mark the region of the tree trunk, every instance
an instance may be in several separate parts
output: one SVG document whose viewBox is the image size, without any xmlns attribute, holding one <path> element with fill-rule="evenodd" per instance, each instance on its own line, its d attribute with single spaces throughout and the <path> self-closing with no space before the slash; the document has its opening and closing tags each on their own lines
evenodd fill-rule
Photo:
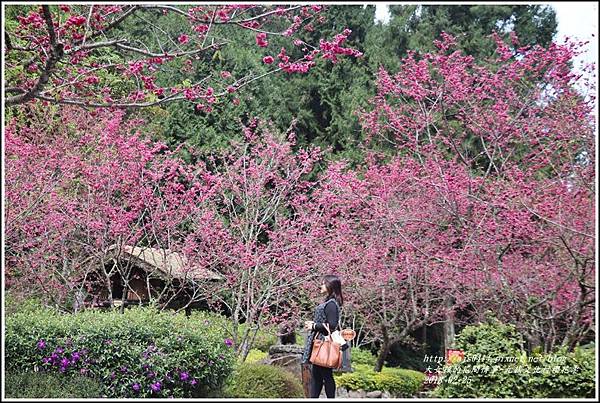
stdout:
<svg viewBox="0 0 600 403">
<path fill-rule="evenodd" d="M 443 328 L 444 352 L 444 356 L 446 350 L 454 347 L 455 335 L 455 322 L 454 313 L 453 309 L 447 313 Z M 447 308 L 452 308 L 452 297 L 448 297 L 445 302 Z"/>
<path fill-rule="evenodd" d="M 73 304 L 73 312 L 77 314 L 84 305 L 85 296 L 84 293 L 81 288 L 80 288 L 75 291 L 75 292 Z"/>
<path fill-rule="evenodd" d="M 381 372 L 384 365 L 384 362 L 390 350 L 390 341 L 387 326 L 382 325 L 382 335 L 383 335 L 381 348 L 380 349 L 374 369 L 375 372 Z"/>
</svg>

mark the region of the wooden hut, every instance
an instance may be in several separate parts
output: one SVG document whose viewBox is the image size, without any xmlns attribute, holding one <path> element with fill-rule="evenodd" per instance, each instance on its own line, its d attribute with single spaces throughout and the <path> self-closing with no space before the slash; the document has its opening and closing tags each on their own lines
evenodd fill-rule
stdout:
<svg viewBox="0 0 600 403">
<path fill-rule="evenodd" d="M 187 305 L 192 297 L 193 293 L 193 287 L 200 282 L 224 281 L 224 276 L 200 266 L 190 264 L 188 259 L 183 254 L 164 249 L 145 247 L 112 245 L 108 250 L 104 264 L 108 273 L 112 267 L 117 267 L 110 279 L 113 302 L 110 301 L 108 289 L 106 286 L 98 288 L 96 293 L 97 297 L 93 305 L 97 307 L 123 304 L 127 305 L 147 303 L 151 297 L 157 297 L 169 283 L 174 289 L 179 290 L 177 298 L 173 298 L 169 306 L 174 308 Z M 198 301 L 191 306 L 198 306 Z"/>
</svg>

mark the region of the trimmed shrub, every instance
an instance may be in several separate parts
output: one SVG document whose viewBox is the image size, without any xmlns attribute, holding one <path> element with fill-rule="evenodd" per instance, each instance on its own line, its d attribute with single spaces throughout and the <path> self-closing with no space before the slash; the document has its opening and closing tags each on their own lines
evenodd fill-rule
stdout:
<svg viewBox="0 0 600 403">
<path fill-rule="evenodd" d="M 47 373 L 37 372 L 16 374 L 8 371 L 5 378 L 5 394 L 7 398 L 100 398 L 103 394 L 103 385 L 97 381 L 88 377 L 77 375 L 69 375 L 54 373 Z"/>
<path fill-rule="evenodd" d="M 359 364 L 374 367 L 376 362 L 377 357 L 368 350 L 364 349 L 356 348 L 351 348 L 351 363 L 354 367 L 354 364 Z"/>
<path fill-rule="evenodd" d="M 465 355 L 462 361 L 443 367 L 440 383 L 434 391 L 434 397 L 453 398 L 532 398 L 563 397 L 567 398 L 586 397 L 593 397 L 595 392 L 595 357 L 593 348 L 584 349 L 578 347 L 572 353 L 563 349 L 549 354 L 534 353 L 529 356 L 521 348 L 522 339 L 514 326 L 503 324 L 492 318 L 488 323 L 465 327 L 457 337 L 457 347 L 464 350 Z"/>
<path fill-rule="evenodd" d="M 257 349 L 251 349 L 248 354 L 245 361 L 247 363 L 255 363 L 264 359 L 268 357 L 268 353 L 262 351 Z"/>
<path fill-rule="evenodd" d="M 5 295 L 5 315 L 11 315 L 17 313 L 21 313 L 34 312 L 40 309 L 44 309 L 41 301 L 37 298 L 31 297 L 25 298 L 15 295 L 15 293 L 11 291 L 7 291 Z"/>
<path fill-rule="evenodd" d="M 39 310 L 32 313 L 17 313 L 6 318 L 5 354 L 7 371 L 18 373 L 42 371 L 56 373 L 89 375 L 104 384 L 104 394 L 109 397 L 201 397 L 210 395 L 222 388 L 225 380 L 232 373 L 235 354 L 228 339 L 223 337 L 222 326 L 211 327 L 211 321 L 219 322 L 219 316 L 197 311 L 189 319 L 182 313 L 160 312 L 153 308 L 136 308 L 126 309 L 124 315 L 114 311 L 87 310 L 77 314 L 60 314 L 51 310 Z"/>
<path fill-rule="evenodd" d="M 237 367 L 232 381 L 227 387 L 224 393 L 227 397 L 236 398 L 300 398 L 304 396 L 302 386 L 300 382 L 293 374 L 286 370 L 276 366 L 261 364 L 244 363 Z"/>
<path fill-rule="evenodd" d="M 381 372 L 375 372 L 371 366 L 363 364 L 357 364 L 354 366 L 355 372 L 341 374 L 335 377 L 337 386 L 345 388 L 349 390 L 357 390 L 361 389 L 367 391 L 386 391 L 396 397 L 413 397 L 421 388 L 425 379 L 425 375 L 420 372 L 407 369 L 384 367 Z"/>
<path fill-rule="evenodd" d="M 585 347 L 577 347 L 570 353 L 565 348 L 549 354 L 533 354 L 527 359 L 530 372 L 527 388 L 533 393 L 532 397 L 549 398 L 593 398 L 595 394 L 596 366 L 594 345 Z"/>
<path fill-rule="evenodd" d="M 463 361 L 450 365 L 446 364 L 442 369 L 443 373 L 438 386 L 434 391 L 434 395 L 440 397 L 508 397 L 525 396 L 527 382 L 521 375 L 505 373 L 496 369 L 506 367 L 508 360 L 516 361 L 521 360 L 523 340 L 514 325 L 504 324 L 493 318 L 486 323 L 466 327 L 456 336 L 456 348 L 464 350 L 465 357 Z"/>
</svg>

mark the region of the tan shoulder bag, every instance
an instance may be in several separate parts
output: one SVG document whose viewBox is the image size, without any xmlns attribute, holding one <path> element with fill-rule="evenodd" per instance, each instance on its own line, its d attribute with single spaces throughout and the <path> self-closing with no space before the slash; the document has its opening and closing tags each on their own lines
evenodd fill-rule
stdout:
<svg viewBox="0 0 600 403">
<path fill-rule="evenodd" d="M 340 345 L 332 340 L 331 333 L 328 323 L 323 323 L 328 333 L 324 340 L 321 340 L 316 337 L 314 338 L 310 360 L 309 360 L 312 364 L 328 368 L 341 368 L 342 364 L 342 355 L 340 349 Z"/>
</svg>

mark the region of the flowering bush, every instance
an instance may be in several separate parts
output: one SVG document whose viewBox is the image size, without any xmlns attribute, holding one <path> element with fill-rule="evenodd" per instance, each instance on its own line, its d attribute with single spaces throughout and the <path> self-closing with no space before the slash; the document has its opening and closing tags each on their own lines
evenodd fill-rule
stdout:
<svg viewBox="0 0 600 403">
<path fill-rule="evenodd" d="M 89 376 L 102 382 L 107 397 L 194 397 L 207 396 L 221 389 L 225 380 L 232 373 L 235 354 L 217 321 L 210 321 L 211 314 L 198 313 L 187 319 L 183 314 L 175 315 L 150 308 L 133 308 L 122 314 L 115 312 L 86 311 L 67 315 L 48 310 L 43 310 L 30 313 L 17 313 L 6 318 L 6 367 L 8 371 L 18 372 L 43 371 L 47 372 Z"/>
</svg>

